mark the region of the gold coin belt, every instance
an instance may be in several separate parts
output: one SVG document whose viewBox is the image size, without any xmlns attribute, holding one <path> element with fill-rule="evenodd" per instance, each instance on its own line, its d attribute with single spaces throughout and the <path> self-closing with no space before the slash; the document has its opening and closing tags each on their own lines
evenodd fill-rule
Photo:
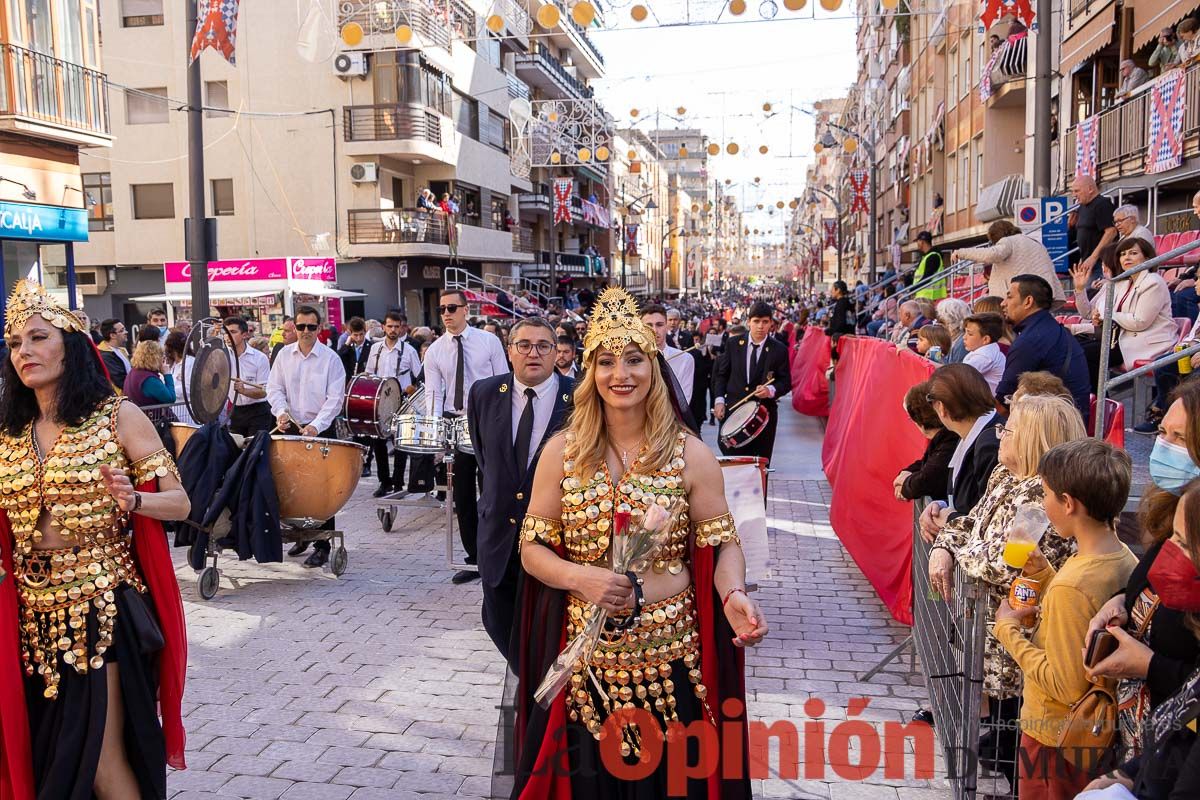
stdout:
<svg viewBox="0 0 1200 800">
<path fill-rule="evenodd" d="M 84 546 L 58 550 L 39 550 L 24 558 L 24 568 L 19 575 L 18 587 L 22 618 L 22 660 L 27 675 L 40 674 L 45 684 L 44 696 L 52 700 L 57 696 L 60 679 L 59 661 L 73 667 L 79 675 L 102 666 L 104 654 L 112 644 L 116 613 L 114 589 L 126 582 L 140 592 L 146 591 L 133 562 L 129 537 L 119 536 Z M 93 607 L 97 616 L 97 633 L 93 649 L 89 650 L 87 616 Z"/>
<path fill-rule="evenodd" d="M 690 587 L 683 592 L 645 607 L 636 626 L 616 635 L 604 634 L 586 664 L 577 663 L 566 696 L 569 717 L 572 722 L 582 722 L 597 741 L 601 736 L 604 717 L 622 708 L 632 709 L 639 706 L 664 724 L 677 720 L 673 662 L 683 661 L 693 691 L 712 719 L 706 703 L 707 693 L 700 671 L 699 642 L 694 606 L 694 588 Z M 586 626 L 597 607 L 568 595 L 568 640 L 573 640 Z M 622 755 L 640 755 L 640 734 L 632 724 L 623 730 Z M 602 704 L 603 714 L 596 707 L 597 696 Z"/>
<path fill-rule="evenodd" d="M 564 460 L 564 477 L 562 481 L 563 537 L 568 555 L 575 563 L 591 563 L 605 556 L 611 542 L 613 513 L 618 512 L 630 513 L 632 522 L 636 525 L 651 503 L 666 507 L 675 498 L 686 498 L 682 476 L 685 463 L 683 456 L 687 434 L 680 433 L 666 469 L 651 473 L 638 472 L 641 454 L 630 468 L 630 472 L 615 486 L 606 464 L 588 480 L 575 475 L 575 462 Z M 652 569 L 658 573 L 681 574 L 686 562 L 690 525 L 685 502 L 668 538 L 653 560 Z"/>
</svg>

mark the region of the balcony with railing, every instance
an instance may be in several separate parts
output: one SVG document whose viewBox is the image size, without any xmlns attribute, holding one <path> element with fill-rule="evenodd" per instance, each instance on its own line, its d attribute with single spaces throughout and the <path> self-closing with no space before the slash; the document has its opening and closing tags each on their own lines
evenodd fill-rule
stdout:
<svg viewBox="0 0 1200 800">
<path fill-rule="evenodd" d="M 350 142 L 399 140 L 419 140 L 438 146 L 442 145 L 441 116 L 430 110 L 393 105 L 344 106 L 343 128 L 345 141 Z"/>
<path fill-rule="evenodd" d="M 367 46 L 372 36 L 384 36 L 391 39 L 391 47 L 395 47 L 395 32 L 402 25 L 408 25 L 419 38 L 421 45 L 449 48 L 453 26 L 452 20 L 447 17 L 445 5 L 441 3 L 429 3 L 422 0 L 344 0 L 336 4 L 338 30 L 343 31 L 348 24 L 358 25 L 363 33 L 363 45 Z"/>
<path fill-rule="evenodd" d="M 555 270 L 558 276 L 579 278 L 598 277 L 607 277 L 606 261 L 602 256 L 568 253 L 555 253 L 553 260 L 556 266 Z M 536 252 L 534 262 L 522 266 L 522 275 L 527 278 L 545 278 L 549 276 L 550 253 L 546 251 Z"/>
<path fill-rule="evenodd" d="M 567 71 L 566 67 L 541 43 L 534 43 L 528 53 L 518 53 L 515 57 L 515 64 L 517 75 L 531 86 L 538 88 L 555 98 L 570 97 L 581 99 L 589 99 L 593 97 L 593 90 Z"/>
<path fill-rule="evenodd" d="M 531 254 L 535 252 L 534 238 L 532 229 L 525 226 L 517 226 L 511 230 L 512 240 L 512 248 L 514 252 Z"/>
<path fill-rule="evenodd" d="M 1028 36 L 1017 39 L 1004 41 L 985 65 L 982 77 L 981 87 L 988 87 L 986 98 L 992 107 L 1025 105 L 1025 95 L 1024 91 L 1027 71 Z"/>
<path fill-rule="evenodd" d="M 349 241 L 351 245 L 387 245 L 410 244 L 448 245 L 448 218 L 446 214 L 422 209 L 401 208 L 397 209 L 349 209 Z"/>
<path fill-rule="evenodd" d="M 107 80 L 104 73 L 8 43 L 0 43 L 0 128 L 59 141 L 83 145 L 106 145 L 111 143 L 110 123 L 106 89 Z"/>
<path fill-rule="evenodd" d="M 590 56 L 603 68 L 605 63 L 603 55 L 592 41 L 584 28 L 575 22 L 564 0 L 554 0 L 562 12 L 561 18 L 584 46 Z"/>
<path fill-rule="evenodd" d="M 1101 184 L 1122 178 L 1144 175 L 1149 141 L 1150 84 L 1144 84 L 1137 92 L 1099 114 L 1096 138 L 1097 179 Z M 1185 72 L 1185 107 L 1182 125 L 1183 143 L 1183 158 L 1189 159 L 1200 155 L 1200 64 L 1192 64 Z M 1063 140 L 1064 165 L 1068 182 L 1074 175 L 1077 138 L 1077 126 L 1067 131 Z"/>
</svg>

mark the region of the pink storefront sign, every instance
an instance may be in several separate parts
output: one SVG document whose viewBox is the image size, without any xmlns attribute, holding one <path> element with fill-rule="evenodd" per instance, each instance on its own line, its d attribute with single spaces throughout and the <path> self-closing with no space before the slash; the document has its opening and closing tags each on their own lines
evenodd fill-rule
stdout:
<svg viewBox="0 0 1200 800">
<path fill-rule="evenodd" d="M 208 265 L 208 278 L 210 282 L 286 280 L 288 276 L 288 260 L 281 258 L 269 258 L 265 259 L 238 259 L 211 261 Z M 191 279 L 191 267 L 189 262 L 165 262 L 165 283 L 188 283 Z"/>
<path fill-rule="evenodd" d="M 337 277 L 336 270 L 336 261 L 332 258 L 293 258 L 288 260 L 291 279 L 300 279 L 324 281 L 336 281 Z"/>
</svg>

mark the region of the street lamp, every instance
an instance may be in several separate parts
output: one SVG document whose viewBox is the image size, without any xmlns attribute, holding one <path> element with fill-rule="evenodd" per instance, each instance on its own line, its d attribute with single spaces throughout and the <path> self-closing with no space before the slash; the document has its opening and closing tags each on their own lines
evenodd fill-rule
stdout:
<svg viewBox="0 0 1200 800">
<path fill-rule="evenodd" d="M 810 187 L 810 196 L 809 203 L 816 204 L 815 194 L 820 194 L 829 199 L 833 204 L 837 218 L 836 222 L 837 230 L 837 239 L 836 243 L 837 253 L 837 280 L 843 280 L 843 262 L 842 221 L 842 209 L 841 204 L 835 195 L 823 189 L 815 187 Z"/>
<path fill-rule="evenodd" d="M 649 192 L 627 203 L 623 204 L 624 212 L 622 216 L 621 238 L 622 270 L 621 284 L 623 289 L 627 287 L 627 260 L 628 246 L 626 234 L 628 216 L 633 214 L 633 206 L 640 202 L 650 198 L 643 210 L 647 211 L 656 210 L 658 207 L 653 198 L 653 192 Z"/>
</svg>

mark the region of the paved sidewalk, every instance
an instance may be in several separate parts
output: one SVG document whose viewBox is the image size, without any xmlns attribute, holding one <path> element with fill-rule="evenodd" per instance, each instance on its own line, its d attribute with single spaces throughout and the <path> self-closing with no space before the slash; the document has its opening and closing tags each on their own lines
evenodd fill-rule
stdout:
<svg viewBox="0 0 1200 800">
<path fill-rule="evenodd" d="M 343 578 L 302 569 L 297 562 L 265 566 L 222 559 L 221 593 L 208 603 L 197 599 L 195 577 L 177 552 L 189 626 L 190 670 L 184 709 L 189 736 L 188 771 L 171 774 L 168 787 L 176 800 L 222 797 L 352 800 L 488 796 L 502 668 L 479 621 L 480 585 L 451 586 L 440 511 L 403 511 L 392 533 L 381 532 L 370 495 L 376 481 L 367 478 L 337 521 L 348 532 L 349 568 Z M 829 750 L 852 697 L 870 697 L 869 708 L 856 716 L 882 729 L 882 721 L 907 719 L 925 698 L 919 678 L 908 674 L 908 662 L 893 664 L 867 685 L 857 679 L 908 633 L 890 618 L 828 525 L 828 487 L 819 472 L 820 427 L 786 408 L 777 453 L 780 470 L 771 480 L 769 510 L 775 575 L 757 594 L 771 622 L 772 635 L 748 656 L 747 676 L 751 719 L 792 721 L 802 736 L 799 780 L 756 780 L 756 796 L 835 800 L 941 800 L 949 795 L 940 782 L 888 779 L 880 771 L 858 782 L 843 779 L 819 756 L 814 763 L 825 775 L 805 774 L 805 726 L 822 725 Z M 806 714 L 805 703 L 817 696 L 825 711 Z M 864 744 L 853 739 L 851 763 L 857 763 Z"/>
</svg>

